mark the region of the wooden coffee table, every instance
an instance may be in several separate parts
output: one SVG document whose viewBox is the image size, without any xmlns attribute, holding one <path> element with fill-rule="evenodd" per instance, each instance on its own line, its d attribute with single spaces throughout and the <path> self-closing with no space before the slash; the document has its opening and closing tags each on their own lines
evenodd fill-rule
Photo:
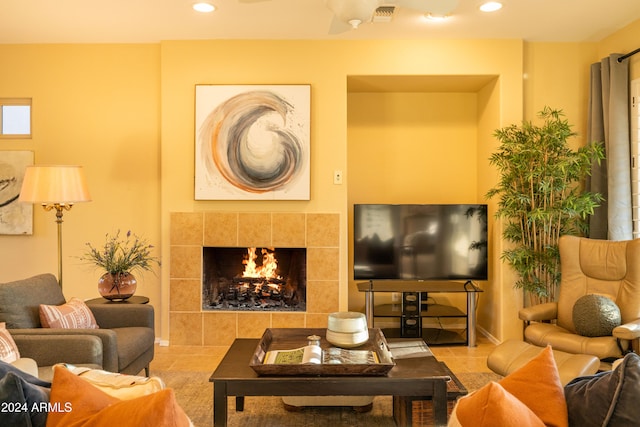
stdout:
<svg viewBox="0 0 640 427">
<path fill-rule="evenodd" d="M 411 397 L 419 397 L 432 400 L 436 426 L 447 426 L 447 383 L 451 378 L 445 365 L 432 356 L 397 360 L 395 365 L 386 376 L 258 376 L 248 364 L 260 340 L 256 339 L 236 339 L 217 368 L 208 380 L 213 383 L 213 427 L 222 427 L 227 425 L 227 408 L 229 396 L 236 396 L 236 410 L 243 410 L 245 396 L 320 396 L 343 395 L 347 396 L 374 395 L 387 395 Z"/>
</svg>

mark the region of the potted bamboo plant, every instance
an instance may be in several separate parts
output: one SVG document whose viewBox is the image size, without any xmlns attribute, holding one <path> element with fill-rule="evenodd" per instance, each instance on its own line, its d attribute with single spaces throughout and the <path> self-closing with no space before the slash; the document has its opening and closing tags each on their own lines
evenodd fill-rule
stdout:
<svg viewBox="0 0 640 427">
<path fill-rule="evenodd" d="M 487 198 L 499 197 L 496 217 L 506 219 L 502 237 L 512 245 L 502 253 L 501 258 L 514 268 L 519 277 L 515 284 L 515 288 L 522 288 L 532 304 L 555 301 L 560 274 L 558 239 L 563 234 L 584 235 L 588 226 L 587 219 L 602 200 L 601 194 L 584 191 L 584 181 L 589 174 L 592 161 L 600 161 L 605 157 L 602 143 L 591 143 L 573 151 L 568 145 L 568 139 L 576 135 L 572 130 L 562 111 L 545 107 L 538 115 L 543 122 L 540 126 L 525 121 L 520 126 L 512 125 L 495 131 L 494 135 L 500 142 L 499 149 L 489 159 L 491 164 L 497 167 L 500 177 L 498 184 L 486 193 Z"/>
</svg>

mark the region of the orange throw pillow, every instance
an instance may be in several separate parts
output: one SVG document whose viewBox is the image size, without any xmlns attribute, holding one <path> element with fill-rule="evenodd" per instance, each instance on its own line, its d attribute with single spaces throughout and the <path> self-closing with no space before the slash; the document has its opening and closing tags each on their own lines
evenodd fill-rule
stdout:
<svg viewBox="0 0 640 427">
<path fill-rule="evenodd" d="M 41 323 L 43 327 L 48 328 L 81 329 L 95 329 L 99 328 L 91 311 L 83 301 L 75 297 L 70 299 L 67 303 L 59 306 L 41 304 L 39 308 L 39 314 Z"/>
<path fill-rule="evenodd" d="M 544 425 L 552 427 L 568 427 L 568 409 L 559 375 L 551 347 L 549 345 L 528 363 L 504 378 L 498 383 L 491 383 L 463 398 L 458 401 L 453 411 L 449 424 L 451 426 L 476 427 L 513 426 L 524 427 Z"/>
<path fill-rule="evenodd" d="M 499 383 L 491 382 L 467 397 L 461 398 L 457 404 L 452 418 L 456 416 L 459 424 L 463 426 L 486 427 L 511 426 L 526 427 L 544 427 L 544 423 L 523 403 L 507 391 Z M 452 419 L 451 425 L 455 424 Z"/>
<path fill-rule="evenodd" d="M 62 367 L 55 366 L 51 391 L 47 427 L 68 426 L 80 427 L 123 426 L 152 427 L 187 427 L 191 425 L 189 419 L 177 402 L 172 389 L 165 389 L 152 394 L 128 400 L 120 400 L 105 393 Z"/>
<path fill-rule="evenodd" d="M 502 387 L 522 402 L 538 416 L 548 427 L 568 427 L 568 412 L 563 388 L 553 354 L 551 346 L 547 347 L 525 365 L 508 375 L 499 382 Z"/>
</svg>

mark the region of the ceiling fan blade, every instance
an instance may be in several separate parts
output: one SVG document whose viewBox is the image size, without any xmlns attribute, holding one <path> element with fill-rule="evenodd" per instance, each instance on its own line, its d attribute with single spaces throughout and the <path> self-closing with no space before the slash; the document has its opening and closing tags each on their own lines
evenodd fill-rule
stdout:
<svg viewBox="0 0 640 427">
<path fill-rule="evenodd" d="M 334 15 L 330 25 L 329 32 L 329 34 L 336 35 L 334 34 L 339 34 L 347 32 L 351 30 L 353 30 L 353 26 L 350 24 L 341 20 L 336 16 Z"/>
<path fill-rule="evenodd" d="M 324 0 L 326 7 L 331 10 L 337 19 L 345 23 L 353 22 L 362 23 L 370 22 L 377 7 L 381 4 L 381 0 Z"/>
</svg>

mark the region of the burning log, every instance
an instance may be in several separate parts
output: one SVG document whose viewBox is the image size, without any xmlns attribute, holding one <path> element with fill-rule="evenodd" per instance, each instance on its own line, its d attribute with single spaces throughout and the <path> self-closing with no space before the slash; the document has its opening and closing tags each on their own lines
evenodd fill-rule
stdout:
<svg viewBox="0 0 640 427">
<path fill-rule="evenodd" d="M 238 284 L 261 284 L 265 283 L 272 284 L 276 284 L 280 285 L 286 283 L 282 278 L 275 278 L 253 277 L 247 277 L 237 276 L 232 279 L 233 283 Z"/>
<path fill-rule="evenodd" d="M 265 249 L 247 248 L 242 262 L 244 266 L 242 272 L 233 273 L 232 258 L 213 258 L 214 263 L 205 268 L 203 287 L 203 308 L 238 310 L 304 310 L 305 302 L 304 280 L 306 265 L 304 252 L 299 250 L 288 250 L 283 259 L 288 275 L 285 279 L 278 274 L 278 261 L 275 256 L 275 251 L 271 249 Z M 262 265 L 258 258 L 262 253 Z M 233 248 L 237 251 L 241 248 Z"/>
</svg>

